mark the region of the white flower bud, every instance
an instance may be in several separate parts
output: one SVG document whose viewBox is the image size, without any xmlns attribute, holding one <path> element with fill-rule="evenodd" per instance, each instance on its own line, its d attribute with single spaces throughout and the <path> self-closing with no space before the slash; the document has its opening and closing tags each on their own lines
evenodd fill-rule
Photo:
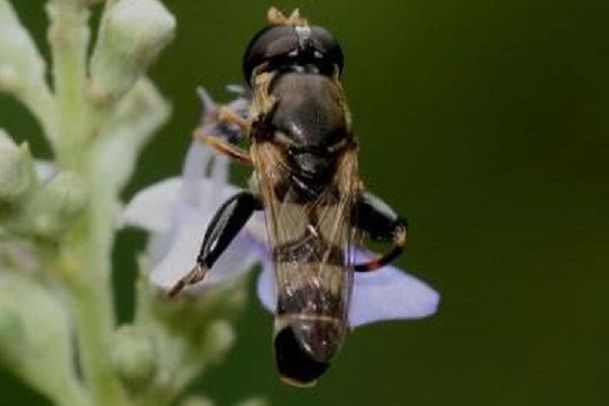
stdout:
<svg viewBox="0 0 609 406">
<path fill-rule="evenodd" d="M 113 5 L 103 22 L 100 30 L 99 39 L 92 56 L 91 63 L 91 71 L 92 83 L 89 94 L 94 102 L 103 103 L 118 99 L 133 87 L 136 81 L 156 58 L 163 48 L 173 39 L 176 23 L 174 16 L 158 0 L 123 0 Z"/>
<path fill-rule="evenodd" d="M 73 366 L 72 337 L 66 309 L 63 302 L 54 290 L 45 288 L 34 279 L 19 272 L 4 270 L 0 284 L 0 358 L 10 370 L 45 394 L 53 393 L 58 388 L 65 388 L 65 379 L 71 375 Z"/>
<path fill-rule="evenodd" d="M 157 360 L 158 356 L 154 341 L 151 336 L 142 330 L 132 326 L 127 326 L 119 329 L 115 334 L 113 341 L 111 360 L 112 366 L 115 372 L 127 386 L 136 391 L 147 386 L 154 378 L 156 374 L 158 366 Z"/>
<path fill-rule="evenodd" d="M 35 194 L 28 208 L 26 217 L 30 224 L 31 231 L 35 234 L 48 237 L 56 235 L 69 228 L 82 212 L 87 205 L 89 196 L 87 186 L 76 174 L 69 172 L 60 172 Z"/>
<path fill-rule="evenodd" d="M 5 132 L 0 129 L 0 202 L 11 203 L 15 203 L 28 192 L 35 181 L 35 175 L 33 167 L 32 158 L 27 144 L 23 144 L 19 147 L 11 140 Z"/>
<path fill-rule="evenodd" d="M 34 42 L 26 29 L 21 25 L 15 12 L 10 4 L 7 0 L 0 0 L 0 90 L 17 91 L 23 86 L 27 86 L 44 81 L 44 77 L 46 66 Z"/>
</svg>

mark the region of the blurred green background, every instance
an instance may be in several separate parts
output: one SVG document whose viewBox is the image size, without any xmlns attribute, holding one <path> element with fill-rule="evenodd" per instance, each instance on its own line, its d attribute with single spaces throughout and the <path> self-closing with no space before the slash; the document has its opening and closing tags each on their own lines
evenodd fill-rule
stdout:
<svg viewBox="0 0 609 406">
<path fill-rule="evenodd" d="M 264 394 L 276 405 L 310 405 L 602 405 L 609 401 L 609 185 L 609 8 L 606 1 L 533 0 L 287 1 L 173 1 L 165 2 L 178 18 L 178 36 L 151 73 L 175 108 L 171 121 L 145 151 L 124 198 L 146 185 L 179 172 L 183 155 L 201 110 L 194 88 L 201 83 L 222 100 L 224 84 L 241 82 L 241 55 L 251 35 L 264 24 L 266 8 L 274 4 L 286 10 L 297 6 L 312 22 L 329 27 L 342 43 L 346 55 L 345 84 L 361 146 L 361 173 L 368 186 L 409 217 L 412 224 L 408 253 L 398 263 L 440 290 L 443 299 L 439 313 L 429 320 L 377 324 L 354 332 L 332 368 L 315 390 L 297 390 L 278 382 L 271 350 L 271 319 L 253 299 L 238 323 L 239 342 L 222 366 L 207 373 L 192 390 L 202 390 L 224 405 L 253 394 Z M 132 308 L 133 253 L 144 246 L 143 234 L 122 232 L 116 249 L 118 297 L 122 320 L 126 320 Z M 36 155 L 49 154 L 30 115 L 4 94 L 0 98 L 0 124 L 17 138 L 32 140 Z M 0 372 L 1 404 L 47 404 L 6 373 Z M 44 39 L 46 20 L 40 1 L 14 1 L 24 23 L 33 29 L 48 55 Z M 237 170 L 235 179 L 244 180 L 247 172 Z"/>
</svg>

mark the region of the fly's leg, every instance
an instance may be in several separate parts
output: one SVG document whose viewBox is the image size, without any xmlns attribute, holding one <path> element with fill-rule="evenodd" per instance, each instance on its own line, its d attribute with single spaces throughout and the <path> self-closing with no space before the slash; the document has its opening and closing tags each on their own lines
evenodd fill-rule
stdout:
<svg viewBox="0 0 609 406">
<path fill-rule="evenodd" d="M 392 248 L 382 255 L 368 262 L 354 265 L 354 271 L 359 272 L 368 272 L 373 271 L 387 264 L 400 255 L 406 242 L 408 223 L 406 219 L 402 218 L 388 205 L 378 197 L 370 193 L 364 192 L 356 201 L 354 210 L 355 222 L 354 227 L 364 232 L 370 238 L 375 241 L 386 242 L 393 242 Z"/>
<path fill-rule="evenodd" d="M 243 164 L 252 165 L 252 161 L 248 152 L 225 140 L 216 136 L 210 135 L 205 133 L 204 129 L 198 127 L 193 134 L 195 138 L 215 149 L 215 150 L 232 158 Z"/>
<path fill-rule="evenodd" d="M 249 219 L 255 210 L 260 210 L 262 207 L 258 199 L 250 192 L 245 191 L 239 193 L 228 200 L 220 207 L 210 222 L 208 229 L 206 230 L 199 254 L 196 259 L 196 264 L 192 271 L 181 279 L 169 290 L 168 295 L 172 298 L 189 285 L 202 281 L 207 273 L 243 227 Z"/>
<path fill-rule="evenodd" d="M 217 112 L 217 119 L 220 123 L 231 124 L 238 126 L 241 131 L 245 133 L 247 132 L 249 125 L 248 120 L 244 118 L 226 106 L 219 106 Z"/>
<path fill-rule="evenodd" d="M 227 105 L 223 105 L 217 106 L 205 89 L 199 88 L 199 94 L 202 100 L 204 106 L 201 125 L 193 133 L 194 138 L 207 144 L 216 150 L 235 159 L 239 162 L 252 165 L 248 152 L 240 148 L 236 145 L 243 135 L 249 133 L 249 121 L 238 112 L 245 100 L 241 97 Z"/>
</svg>

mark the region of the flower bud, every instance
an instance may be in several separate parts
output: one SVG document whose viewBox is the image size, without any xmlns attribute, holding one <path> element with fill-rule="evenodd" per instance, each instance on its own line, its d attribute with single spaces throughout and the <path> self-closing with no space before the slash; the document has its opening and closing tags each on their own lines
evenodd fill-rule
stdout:
<svg viewBox="0 0 609 406">
<path fill-rule="evenodd" d="M 176 23 L 174 16 L 158 0 L 123 0 L 112 5 L 100 29 L 99 39 L 91 59 L 91 71 L 92 83 L 89 94 L 93 101 L 101 104 L 119 99 L 123 95 L 130 90 L 138 78 L 156 58 L 163 48 L 173 39 Z"/>
<path fill-rule="evenodd" d="M 8 136 L 5 132 L 0 129 L 0 202 L 9 203 L 15 203 L 28 192 L 35 181 L 35 175 L 31 156 L 28 145 L 25 143 L 18 147 Z"/>
<path fill-rule="evenodd" d="M 64 387 L 66 377 L 70 375 L 73 367 L 72 335 L 68 320 L 68 313 L 60 294 L 55 290 L 46 288 L 30 275 L 19 272 L 2 269 L 0 284 L 0 360 L 4 362 L 6 367 L 26 382 L 33 383 L 43 393 L 52 393 L 55 388 Z"/>
<path fill-rule="evenodd" d="M 29 33 L 20 23 L 16 13 L 10 4 L 7 0 L 0 0 L 0 90 L 17 91 L 20 87 L 29 85 L 43 81 L 46 67 L 45 63 Z"/>
<path fill-rule="evenodd" d="M 87 205 L 89 196 L 87 187 L 83 181 L 75 174 L 71 172 L 61 172 L 50 180 L 49 183 L 39 190 L 35 195 L 28 208 L 27 217 L 31 225 L 31 231 L 35 234 L 48 237 L 56 235 L 71 226 Z"/>
<path fill-rule="evenodd" d="M 116 331 L 113 341 L 111 360 L 113 369 L 123 382 L 133 390 L 137 390 L 146 387 L 154 379 L 158 367 L 157 358 L 158 356 L 153 338 L 141 329 L 131 326 L 125 326 Z"/>
</svg>

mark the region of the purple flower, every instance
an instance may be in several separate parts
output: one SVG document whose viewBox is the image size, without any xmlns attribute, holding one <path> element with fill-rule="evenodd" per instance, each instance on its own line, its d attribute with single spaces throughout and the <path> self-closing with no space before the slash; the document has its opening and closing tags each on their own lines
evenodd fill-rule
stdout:
<svg viewBox="0 0 609 406">
<path fill-rule="evenodd" d="M 200 142 L 194 141 L 187 154 L 182 176 L 168 179 L 155 184 L 138 193 L 126 207 L 121 218 L 122 225 L 136 226 L 149 232 L 151 237 L 148 247 L 148 252 L 151 262 L 150 279 L 155 286 L 166 290 L 171 287 L 192 268 L 199 250 L 205 230 L 214 213 L 224 201 L 239 190 L 228 183 L 228 163 L 227 158 L 214 155 L 211 150 Z M 251 269 L 261 259 L 252 248 L 251 234 L 243 230 L 220 258 L 203 282 L 192 288 L 210 285 L 241 275 Z"/>
<path fill-rule="evenodd" d="M 187 154 L 181 177 L 170 178 L 155 184 L 138 193 L 126 207 L 122 217 L 122 225 L 136 226 L 149 232 L 151 236 L 148 251 L 152 266 L 150 277 L 152 284 L 166 291 L 192 269 L 206 228 L 212 217 L 224 201 L 240 190 L 228 182 L 229 163 L 226 157 L 218 156 L 202 143 L 194 140 Z M 386 266 L 379 270 L 367 274 L 356 273 L 349 314 L 351 327 L 385 320 L 422 318 L 435 313 L 439 302 L 439 294 L 424 282 L 392 266 Z M 268 247 L 264 217 L 261 213 L 253 216 L 213 267 L 203 281 L 187 289 L 187 293 L 199 291 L 203 288 L 232 279 L 252 269 L 257 264 L 261 264 L 262 272 L 258 280 L 258 296 L 265 308 L 273 312 L 276 306 L 276 298 L 273 265 Z M 202 97 L 205 102 L 204 118 L 213 116 L 216 106 L 203 90 Z M 204 120 L 213 123 L 202 125 L 204 130 L 222 135 L 226 135 L 226 129 L 217 127 L 213 120 Z M 372 256 L 369 252 L 356 252 L 356 260 L 360 262 Z M 241 100 L 234 105 L 243 106 Z"/>
</svg>

